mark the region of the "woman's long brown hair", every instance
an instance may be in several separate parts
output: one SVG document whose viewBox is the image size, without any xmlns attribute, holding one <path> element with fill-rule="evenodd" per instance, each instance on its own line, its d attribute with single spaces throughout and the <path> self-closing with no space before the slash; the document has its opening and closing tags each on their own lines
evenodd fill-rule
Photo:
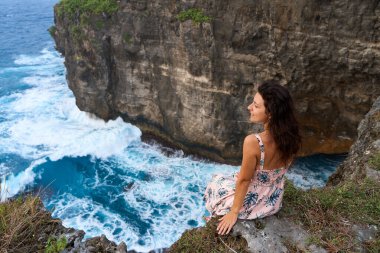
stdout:
<svg viewBox="0 0 380 253">
<path fill-rule="evenodd" d="M 262 96 L 266 110 L 266 112 L 269 117 L 268 128 L 280 152 L 282 161 L 287 164 L 291 161 L 300 148 L 301 144 L 301 138 L 297 121 L 294 114 L 294 107 L 293 100 L 288 90 L 275 81 L 271 80 L 263 83 L 258 87 L 258 93 Z"/>
</svg>

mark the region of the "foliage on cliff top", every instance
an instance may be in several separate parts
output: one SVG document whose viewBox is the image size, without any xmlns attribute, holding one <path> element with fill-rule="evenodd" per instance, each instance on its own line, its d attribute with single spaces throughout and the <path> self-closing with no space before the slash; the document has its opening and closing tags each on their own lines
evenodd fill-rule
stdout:
<svg viewBox="0 0 380 253">
<path fill-rule="evenodd" d="M 83 14 L 83 13 L 92 14 L 92 13 L 97 14 L 103 13 L 112 14 L 118 10 L 118 5 L 116 0 L 61 0 L 57 7 L 58 16 L 60 16 L 64 13 L 67 13 L 72 18 L 76 13 Z"/>
<path fill-rule="evenodd" d="M 352 224 L 363 225 L 373 225 L 380 226 L 380 187 L 379 183 L 365 178 L 362 182 L 346 182 L 335 187 L 326 187 L 319 189 L 313 189 L 306 191 L 297 188 L 289 181 L 287 181 L 283 202 L 283 207 L 279 215 L 292 218 L 295 221 L 303 225 L 312 235 L 310 239 L 310 243 L 318 244 L 331 252 L 347 252 L 355 251 L 355 247 L 360 244 L 352 230 Z M 380 252 L 380 232 L 374 240 L 364 242 L 363 246 L 370 252 Z"/>
<path fill-rule="evenodd" d="M 378 153 L 371 157 L 370 161 L 369 159 L 369 163 L 372 167 L 373 168 L 376 170 L 380 171 L 380 153 Z"/>
<path fill-rule="evenodd" d="M 191 20 L 195 23 L 197 24 L 205 22 L 209 22 L 211 21 L 211 17 L 204 15 L 202 11 L 198 9 L 194 8 L 191 8 L 180 12 L 177 16 L 178 19 L 182 22 L 187 20 Z"/>
<path fill-rule="evenodd" d="M 43 205 L 38 196 L 30 196 L 21 197 L 3 202 L 0 203 L 0 240 L 1 244 L 0 253 L 11 252 L 47 252 L 51 253 L 60 252 L 66 245 L 66 240 L 62 238 L 57 241 L 51 234 L 56 226 L 58 221 L 51 218 L 51 216 L 49 212 L 43 210 Z"/>
<path fill-rule="evenodd" d="M 169 252 L 172 253 L 180 252 L 182 253 L 205 252 L 211 253 L 228 252 L 233 252 L 228 249 L 229 247 L 237 252 L 242 253 L 247 253 L 247 244 L 246 240 L 240 237 L 233 237 L 230 235 L 219 236 L 216 232 L 216 228 L 220 217 L 216 217 L 207 222 L 206 227 L 202 227 L 189 230 L 185 231 L 181 238 L 170 247 Z"/>
</svg>

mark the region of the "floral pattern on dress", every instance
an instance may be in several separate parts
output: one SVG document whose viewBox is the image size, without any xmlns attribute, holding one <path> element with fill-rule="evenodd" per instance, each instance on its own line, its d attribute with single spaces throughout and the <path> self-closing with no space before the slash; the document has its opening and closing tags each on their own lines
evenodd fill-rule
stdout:
<svg viewBox="0 0 380 253">
<path fill-rule="evenodd" d="M 279 198 L 281 193 L 282 193 L 282 189 L 276 188 L 274 192 L 268 197 L 265 203 L 267 204 L 265 205 L 268 205 L 275 206 Z"/>
<path fill-rule="evenodd" d="M 268 183 L 270 180 L 268 172 L 260 171 L 257 174 L 257 178 L 259 182 L 264 183 Z"/>
<path fill-rule="evenodd" d="M 285 181 L 284 176 L 288 168 L 284 167 L 272 170 L 263 170 L 264 160 L 264 146 L 259 135 L 256 135 L 260 145 L 260 149 L 261 153 L 260 162 L 257 167 L 248 189 L 238 216 L 239 219 L 252 219 L 261 218 L 278 212 L 282 206 L 283 191 Z M 239 173 L 234 173 L 231 175 L 226 175 L 218 174 L 214 175 L 212 179 L 207 186 L 204 196 L 206 204 L 206 208 L 213 216 L 224 215 L 230 211 L 233 203 L 235 192 L 236 182 L 239 177 Z"/>
</svg>

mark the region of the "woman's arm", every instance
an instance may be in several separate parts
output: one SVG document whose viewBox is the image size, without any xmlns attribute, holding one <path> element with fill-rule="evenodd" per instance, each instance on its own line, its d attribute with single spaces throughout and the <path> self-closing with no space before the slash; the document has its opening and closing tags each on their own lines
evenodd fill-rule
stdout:
<svg viewBox="0 0 380 253">
<path fill-rule="evenodd" d="M 236 185 L 234 200 L 231 211 L 224 216 L 220 219 L 221 221 L 218 226 L 217 230 L 219 234 L 228 234 L 233 226 L 236 222 L 240 209 L 242 205 L 249 186 L 251 180 L 254 175 L 255 170 L 257 163 L 257 154 L 261 154 L 260 153 L 258 142 L 254 135 L 250 135 L 245 138 L 243 146 L 243 158 L 241 167 Z"/>
</svg>

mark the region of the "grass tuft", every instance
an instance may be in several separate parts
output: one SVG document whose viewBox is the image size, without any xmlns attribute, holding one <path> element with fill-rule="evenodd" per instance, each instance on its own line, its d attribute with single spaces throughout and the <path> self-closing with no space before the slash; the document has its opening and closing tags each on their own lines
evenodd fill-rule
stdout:
<svg viewBox="0 0 380 253">
<path fill-rule="evenodd" d="M 194 22 L 192 23 L 198 24 L 202 23 L 209 22 L 211 21 L 211 17 L 204 15 L 202 11 L 198 9 L 194 8 L 190 8 L 190 9 L 182 11 L 177 15 L 177 18 L 182 22 L 186 21 L 187 20 L 191 20 Z"/>
<path fill-rule="evenodd" d="M 290 217 L 296 222 L 302 224 L 313 236 L 309 239 L 309 243 L 314 243 L 325 248 L 330 251 L 335 252 L 342 251 L 342 252 L 354 250 L 360 243 L 351 230 L 353 224 L 374 225 L 380 226 L 380 184 L 369 179 L 366 179 L 361 182 L 346 182 L 336 187 L 327 187 L 305 191 L 297 188 L 289 181 L 286 182 L 286 187 L 283 202 L 283 206 L 279 215 Z M 377 246 L 376 242 L 370 242 L 364 246 L 370 251 L 374 250 Z"/>
<path fill-rule="evenodd" d="M 118 5 L 116 0 L 61 0 L 57 6 L 57 15 L 61 17 L 64 13 L 69 15 L 69 17 L 73 17 L 77 14 L 81 14 L 85 13 L 90 14 L 98 14 L 102 13 L 111 14 L 118 10 Z"/>
<path fill-rule="evenodd" d="M 54 26 L 51 26 L 48 30 L 48 31 L 52 38 L 53 37 L 54 37 L 55 32 L 57 31 L 56 26 L 52 25 Z"/>
<path fill-rule="evenodd" d="M 373 155 L 369 161 L 370 166 L 374 169 L 380 171 L 380 153 L 375 154 L 374 157 Z"/>
<path fill-rule="evenodd" d="M 51 218 L 50 213 L 44 210 L 42 202 L 38 196 L 27 195 L 16 199 L 8 200 L 0 203 L 0 231 L 1 253 L 10 252 L 43 252 L 46 248 L 46 243 L 50 234 L 54 231 L 57 226 L 57 221 Z M 59 244 L 59 250 L 65 247 L 66 243 L 60 239 Z"/>
<path fill-rule="evenodd" d="M 175 244 L 173 244 L 169 250 L 169 252 L 179 252 L 183 253 L 204 252 L 212 253 L 227 252 L 232 252 L 227 246 L 236 251 L 237 252 L 244 253 L 248 252 L 247 249 L 248 244 L 244 238 L 238 237 L 234 237 L 230 235 L 225 235 L 221 236 L 217 234 L 216 229 L 218 222 L 219 217 L 215 217 L 208 222 L 205 227 L 195 228 L 196 229 L 187 230 Z"/>
<path fill-rule="evenodd" d="M 67 245 L 67 241 L 65 237 L 58 238 L 58 239 L 55 237 L 49 237 L 45 248 L 45 253 L 58 253 L 65 249 L 66 245 Z"/>
</svg>

